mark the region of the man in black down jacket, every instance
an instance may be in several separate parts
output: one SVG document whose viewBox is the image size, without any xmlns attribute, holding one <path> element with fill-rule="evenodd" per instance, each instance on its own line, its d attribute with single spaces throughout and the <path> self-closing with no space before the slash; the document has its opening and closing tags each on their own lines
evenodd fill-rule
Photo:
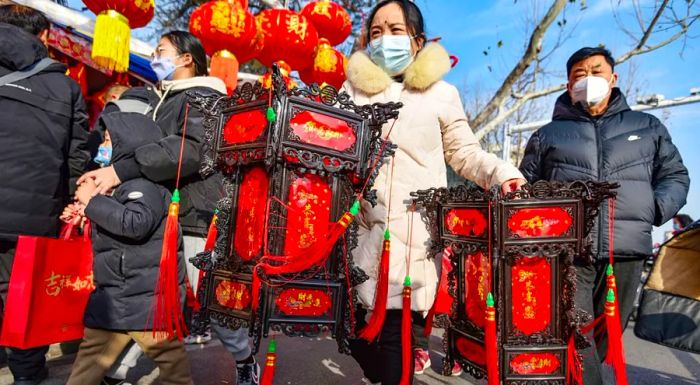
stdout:
<svg viewBox="0 0 700 385">
<path fill-rule="evenodd" d="M 54 63 L 32 76 L 0 86 L 0 112 L 3 118 L 0 124 L 0 168 L 2 172 L 0 183 L 0 289 L 4 303 L 18 235 L 57 236 L 60 224 L 58 218 L 69 197 L 70 177 L 78 177 L 86 166 L 89 156 L 86 149 L 87 127 L 87 113 L 79 86 L 65 75 L 66 66 Z M 48 56 L 46 44 L 49 23 L 45 16 L 30 8 L 17 5 L 0 6 L 0 77 L 29 68 Z M 44 356 L 48 347 L 25 350 L 10 349 L 9 366 L 17 384 L 35 384 L 47 375 Z"/>
<path fill-rule="evenodd" d="M 568 90 L 557 99 L 552 121 L 533 134 L 528 143 L 520 169 L 530 183 L 540 180 L 556 181 L 595 180 L 619 183 L 614 216 L 614 264 L 623 330 L 632 311 L 644 259 L 652 253 L 652 225 L 659 226 L 672 218 L 685 203 L 689 185 L 688 172 L 665 126 L 654 115 L 630 110 L 623 94 L 616 86 L 618 76 L 614 71 L 614 60 L 609 51 L 603 48 L 581 48 L 567 62 Z M 605 204 L 591 233 L 595 263 L 577 262 L 577 280 L 576 305 L 596 317 L 603 313 L 606 296 L 605 272 L 609 256 L 608 208 Z M 587 349 L 583 351 L 584 384 L 589 385 L 602 384 L 599 361 L 603 359 L 607 348 L 607 340 L 597 342 L 597 349 Z"/>
</svg>

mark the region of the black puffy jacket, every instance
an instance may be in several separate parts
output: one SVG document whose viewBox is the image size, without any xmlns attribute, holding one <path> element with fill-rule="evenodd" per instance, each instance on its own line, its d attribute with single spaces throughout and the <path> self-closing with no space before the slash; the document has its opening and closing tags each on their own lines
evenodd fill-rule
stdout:
<svg viewBox="0 0 700 385">
<path fill-rule="evenodd" d="M 196 77 L 194 78 L 163 82 L 160 92 L 146 86 L 147 98 L 143 97 L 143 88 L 130 89 L 123 94 L 120 100 L 126 100 L 137 97 L 155 104 L 150 114 L 164 133 L 164 137 L 160 141 L 143 146 L 135 151 L 134 156 L 115 163 L 115 171 L 122 181 L 142 176 L 166 186 L 172 190 L 175 186 L 178 161 L 185 123 L 186 127 L 180 185 L 181 200 L 180 223 L 184 234 L 205 237 L 216 204 L 223 196 L 222 176 L 218 173 L 206 178 L 200 176 L 199 171 L 204 140 L 203 116 L 196 107 L 187 107 L 188 101 L 187 91 L 194 91 L 202 94 L 223 96 L 226 91 L 225 85 L 220 79 L 211 77 Z"/>
<path fill-rule="evenodd" d="M 95 290 L 91 293 L 84 316 L 84 322 L 87 327 L 114 330 L 150 330 L 153 317 L 151 313 L 155 287 L 160 272 L 159 268 L 166 217 L 171 196 L 166 188 L 144 178 L 136 178 L 120 184 L 111 195 L 98 195 L 90 200 L 85 210 L 86 215 L 92 222 L 92 237 L 94 256 L 93 266 Z M 159 140 L 162 136 L 156 124 L 148 117 L 141 114 L 116 112 L 100 116 L 100 121 L 109 131 L 112 142 L 112 160 L 117 161 L 133 153 L 136 148 Z M 184 302 L 184 286 L 185 268 L 181 236 L 178 268 L 181 298 Z"/>
<path fill-rule="evenodd" d="M 672 218 L 685 203 L 689 187 L 689 177 L 680 155 L 664 125 L 655 117 L 647 113 L 631 111 L 623 95 L 616 87 L 612 93 L 608 109 L 601 117 L 591 117 L 579 104 L 573 105 L 568 93 L 561 94 L 556 103 L 552 121 L 533 134 L 528 143 L 520 169 L 530 183 L 538 180 L 557 181 L 592 180 L 616 182 L 620 184 L 616 198 L 614 250 L 616 256 L 626 258 L 641 258 L 652 254 L 652 225 L 659 226 Z M 597 224 L 590 234 L 593 239 L 593 251 L 600 260 L 608 257 L 608 210 L 605 204 L 599 215 Z"/>
<path fill-rule="evenodd" d="M 31 77 L 0 87 L 0 171 L 0 240 L 14 241 L 19 234 L 46 236 L 56 236 L 60 227 L 59 216 L 70 197 L 70 187 L 75 185 L 68 178 L 77 178 L 84 170 L 89 158 L 86 146 L 88 121 L 85 104 L 79 86 L 71 79 L 65 75 L 66 67 L 58 62 Z M 14 26 L 0 23 L 0 77 L 26 68 L 47 56 L 47 49 L 36 37 Z"/>
</svg>

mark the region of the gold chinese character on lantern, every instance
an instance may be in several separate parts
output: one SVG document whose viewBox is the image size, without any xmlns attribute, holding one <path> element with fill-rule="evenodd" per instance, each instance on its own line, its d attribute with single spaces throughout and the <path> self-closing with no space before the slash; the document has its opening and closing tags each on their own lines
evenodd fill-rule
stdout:
<svg viewBox="0 0 700 385">
<path fill-rule="evenodd" d="M 299 38 L 304 39 L 306 35 L 308 26 L 308 22 L 299 15 L 290 15 L 287 21 L 287 32 L 296 34 Z"/>
<path fill-rule="evenodd" d="M 323 15 L 329 17 L 327 18 L 331 18 L 330 11 L 330 5 L 332 5 L 328 2 L 317 2 L 314 6 L 314 7 L 311 13 L 314 14 Z"/>
</svg>

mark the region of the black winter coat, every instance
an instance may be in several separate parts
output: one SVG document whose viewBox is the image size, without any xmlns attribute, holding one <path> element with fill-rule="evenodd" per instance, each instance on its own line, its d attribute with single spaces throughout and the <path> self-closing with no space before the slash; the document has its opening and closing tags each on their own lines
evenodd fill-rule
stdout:
<svg viewBox="0 0 700 385">
<path fill-rule="evenodd" d="M 652 253 L 652 225 L 659 226 L 671 219 L 685 203 L 689 187 L 688 172 L 666 128 L 656 117 L 647 113 L 631 111 L 623 94 L 615 87 L 612 94 L 608 109 L 602 116 L 592 117 L 579 105 L 573 105 L 567 92 L 563 94 L 557 100 L 552 121 L 533 134 L 528 143 L 520 168 L 523 174 L 531 183 L 540 180 L 555 181 L 596 180 L 620 183 L 620 187 L 617 192 L 614 233 L 614 252 L 616 257 L 631 258 L 644 258 Z M 591 233 L 594 255 L 601 259 L 608 258 L 608 210 L 605 204 L 599 215 L 597 223 Z"/>
<path fill-rule="evenodd" d="M 110 196 L 98 195 L 90 200 L 85 210 L 86 215 L 92 222 L 92 237 L 94 256 L 93 269 L 95 289 L 91 294 L 85 311 L 84 322 L 87 327 L 112 330 L 146 330 L 152 327 L 152 304 L 158 276 L 167 211 L 171 196 L 167 189 L 144 178 L 137 178 L 125 182 L 118 186 Z M 112 159 L 117 161 L 133 153 L 135 149 L 143 145 L 156 142 L 161 136 L 156 124 L 148 117 L 141 114 L 117 112 L 101 116 L 100 121 L 110 134 L 113 150 Z M 179 242 L 179 262 L 178 269 L 181 301 L 185 300 L 185 267 L 181 236 Z"/>
<path fill-rule="evenodd" d="M 162 96 L 149 86 L 145 89 L 149 96 L 144 98 L 144 88 L 131 89 L 124 93 L 120 100 L 135 98 L 142 100 L 148 100 L 154 105 L 150 115 L 154 116 L 165 137 L 158 142 L 146 145 L 136 150 L 134 156 L 114 164 L 115 171 L 122 181 L 142 176 L 148 179 L 162 184 L 172 190 L 175 186 L 180 149 L 184 124 L 186 128 L 180 186 L 181 199 L 180 222 L 184 234 L 205 237 L 217 201 L 223 197 L 222 175 L 216 174 L 203 179 L 199 173 L 203 145 L 205 140 L 202 114 L 196 107 L 187 107 L 188 101 L 187 91 L 198 92 L 202 94 L 224 96 L 221 92 L 208 85 L 218 85 L 219 79 L 206 77 L 198 77 L 179 81 L 173 81 L 164 86 Z M 225 85 L 221 82 L 222 89 L 225 93 Z"/>
<path fill-rule="evenodd" d="M 86 148 L 88 121 L 85 104 L 79 86 L 71 79 L 65 75 L 66 67 L 58 62 L 31 77 L 0 87 L 0 170 L 0 240 L 13 241 L 21 234 L 44 236 L 56 236 L 60 227 L 59 216 L 69 199 L 76 178 L 84 171 L 90 156 Z M 12 25 L 0 23 L 0 77 L 28 67 L 47 56 L 47 49 L 37 38 Z"/>
</svg>

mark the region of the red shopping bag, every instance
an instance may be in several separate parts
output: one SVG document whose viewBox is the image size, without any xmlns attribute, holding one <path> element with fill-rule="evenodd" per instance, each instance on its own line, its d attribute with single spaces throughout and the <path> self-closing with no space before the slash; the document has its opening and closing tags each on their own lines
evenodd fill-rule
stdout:
<svg viewBox="0 0 700 385">
<path fill-rule="evenodd" d="M 89 295 L 94 288 L 92 270 L 93 257 L 88 222 L 84 236 L 75 236 L 72 226 L 67 226 L 59 239 L 34 236 L 20 236 L 18 240 L 3 317 L 0 345 L 24 349 L 83 338 L 83 316 Z"/>
</svg>

